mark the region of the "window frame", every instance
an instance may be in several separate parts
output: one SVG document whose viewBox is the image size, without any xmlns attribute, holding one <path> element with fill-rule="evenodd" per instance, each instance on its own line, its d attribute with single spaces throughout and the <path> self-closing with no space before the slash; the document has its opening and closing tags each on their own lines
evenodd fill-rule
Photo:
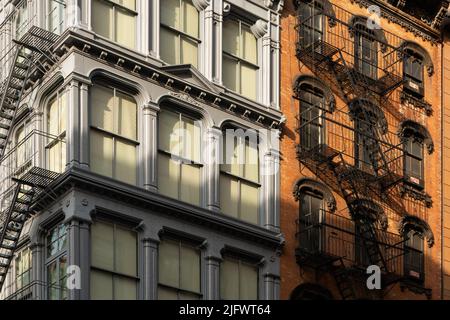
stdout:
<svg viewBox="0 0 450 320">
<path fill-rule="evenodd" d="M 32 252 L 30 248 L 31 247 L 25 247 L 18 251 L 14 260 L 14 277 L 15 289 L 14 287 L 15 292 L 26 289 L 28 287 L 33 283 L 32 274 L 33 276 L 32 269 Z M 28 269 L 24 271 L 23 268 L 21 273 L 19 274 L 17 270 L 18 270 L 18 262 L 20 265 L 21 259 L 19 262 L 19 258 L 22 258 L 25 251 L 28 251 L 29 256 L 28 259 Z M 28 283 L 24 285 L 23 282 L 23 278 L 26 273 L 28 273 Z M 21 282 L 22 283 L 19 287 L 19 279 L 18 281 L 19 276 L 21 279 L 20 283 Z"/>
<path fill-rule="evenodd" d="M 404 235 L 405 242 L 404 247 L 405 252 L 404 257 L 404 264 L 403 268 L 404 274 L 408 279 L 419 282 L 424 282 L 425 274 L 425 251 L 424 238 L 422 234 L 416 230 L 410 229 Z M 408 258 L 412 259 L 417 258 L 420 265 L 414 265 L 407 260 Z M 415 237 L 419 237 L 418 243 L 420 244 L 420 248 L 416 248 L 414 245 L 414 241 Z M 411 271 L 418 274 L 417 276 L 412 274 L 411 275 Z M 414 270 L 416 266 L 419 270 Z M 412 258 L 410 254 L 414 256 Z"/>
<path fill-rule="evenodd" d="M 378 56 L 378 42 L 374 33 L 366 28 L 365 26 L 360 23 L 357 23 L 353 26 L 354 30 L 354 62 L 355 70 L 364 76 L 374 80 L 378 80 L 379 57 Z M 366 49 L 370 50 L 370 52 L 374 53 L 373 59 L 369 60 L 364 57 L 364 50 Z M 370 40 L 370 47 L 364 46 Z M 365 67 L 369 67 L 369 72 L 364 71 Z"/>
<path fill-rule="evenodd" d="M 258 38 L 254 34 L 256 41 L 256 60 L 258 64 L 248 61 L 241 57 L 239 57 L 232 53 L 226 51 L 222 44 L 222 65 L 224 65 L 224 60 L 227 59 L 235 61 L 239 71 L 239 77 L 238 75 L 239 83 L 235 86 L 240 88 L 238 90 L 234 90 L 230 88 L 223 83 L 226 88 L 232 92 L 251 100 L 258 100 L 259 92 L 260 88 L 259 83 L 259 76 L 262 66 L 259 65 L 261 53 L 260 50 L 260 42 Z M 255 98 L 250 98 L 246 96 L 243 92 L 242 87 L 242 70 L 241 65 L 243 64 L 250 67 L 255 70 L 256 79 L 255 80 Z M 239 25 L 239 45 L 241 50 L 242 42 L 242 23 L 251 31 L 251 23 L 246 19 L 240 15 L 234 13 L 230 13 L 224 20 L 223 25 L 224 25 L 226 20 L 237 22 Z M 224 79 L 222 71 L 222 81 Z M 223 44 L 223 38 L 222 41 Z"/>
<path fill-rule="evenodd" d="M 66 140 L 67 136 L 68 128 L 68 112 L 69 97 L 67 96 L 65 97 L 66 101 L 65 118 L 65 129 L 57 135 L 50 134 L 50 108 L 53 101 L 56 101 L 58 105 L 57 107 L 58 113 L 57 119 L 58 123 L 58 128 L 61 120 L 61 99 L 64 99 L 64 95 L 68 95 L 68 91 L 66 87 L 62 89 L 57 91 L 57 93 L 50 96 L 45 102 L 45 130 L 46 134 L 44 147 L 45 157 L 44 155 L 46 167 L 50 169 L 50 158 L 49 153 L 51 148 L 55 147 L 58 143 L 63 143 L 62 148 L 67 148 Z M 65 153 L 66 157 L 65 159 L 61 159 L 63 168 L 61 168 L 63 173 L 67 164 L 67 157 L 68 153 L 66 149 Z"/>
<path fill-rule="evenodd" d="M 118 181 L 122 181 L 117 178 L 116 169 L 117 156 L 116 155 L 116 141 L 120 141 L 134 145 L 136 154 L 135 153 L 136 161 L 135 165 L 136 173 L 136 180 L 134 185 L 138 185 L 140 177 L 139 176 L 139 148 L 141 144 L 139 140 L 139 107 L 134 95 L 131 94 L 114 86 L 101 83 L 96 83 L 89 91 L 89 138 L 90 144 L 92 138 L 91 133 L 92 131 L 101 135 L 112 139 L 112 174 L 110 178 Z M 95 110 L 95 106 L 93 106 L 93 87 L 99 87 L 105 89 L 113 90 L 113 95 L 114 101 L 117 96 L 117 92 L 133 100 L 136 105 L 136 140 L 96 126 L 92 123 L 93 113 Z M 113 127 L 119 120 L 119 116 L 116 108 L 114 108 L 113 121 Z M 91 153 L 89 157 L 89 163 L 93 162 Z"/>
<path fill-rule="evenodd" d="M 67 7 L 65 0 L 60 0 L 56 1 L 52 0 L 47 0 L 46 3 L 46 11 L 45 15 L 46 23 L 47 30 L 51 32 L 59 35 L 63 32 L 64 28 L 65 20 L 65 11 Z M 59 23 L 56 29 L 53 19 L 55 13 L 59 19 Z M 58 8 L 53 8 L 53 3 L 56 3 L 57 7 Z"/>
<path fill-rule="evenodd" d="M 403 89 L 413 94 L 418 96 L 423 97 L 424 93 L 425 72 L 424 71 L 424 57 L 419 53 L 413 50 L 407 49 L 404 54 L 403 63 L 403 76 L 404 84 Z M 413 72 L 414 62 L 419 62 L 420 66 L 420 78 L 416 77 Z M 417 85 L 417 88 L 413 87 Z"/>
<path fill-rule="evenodd" d="M 404 152 L 403 155 L 403 171 L 404 177 L 406 182 L 411 185 L 417 187 L 421 189 L 424 187 L 425 174 L 424 165 L 425 158 L 424 145 L 413 135 L 409 135 L 411 136 L 406 137 L 403 143 Z M 419 162 L 420 166 L 420 171 L 416 176 L 412 169 L 412 165 L 411 165 L 414 160 Z M 420 144 L 420 151 L 421 155 L 416 155 L 412 153 L 413 145 L 415 143 Z"/>
<path fill-rule="evenodd" d="M 160 278 L 160 271 L 159 264 L 161 257 L 160 245 L 158 248 L 158 279 L 156 284 L 158 293 L 158 300 L 159 298 L 159 291 L 160 287 L 172 291 L 176 291 L 177 300 L 184 300 L 180 299 L 180 295 L 184 293 L 190 295 L 198 297 L 198 300 L 203 300 L 205 296 L 203 288 L 204 281 L 202 275 L 203 277 L 204 268 L 202 262 L 202 249 L 197 245 L 186 240 L 178 239 L 174 237 L 164 237 L 160 242 L 168 242 L 173 244 L 177 244 L 178 248 L 178 255 L 179 265 L 178 267 L 179 287 L 173 287 L 173 286 L 161 283 Z M 181 288 L 181 272 L 182 268 L 181 257 L 181 253 L 183 246 L 194 250 L 198 253 L 199 263 L 199 288 L 200 292 L 196 292 Z"/>
<path fill-rule="evenodd" d="M 180 61 L 175 63 L 175 65 L 184 64 L 184 62 L 181 62 L 181 54 L 182 56 L 181 47 L 181 43 L 183 38 L 187 38 L 188 40 L 197 43 L 197 64 L 196 68 L 199 69 L 200 65 L 200 54 L 202 41 L 201 36 L 201 28 L 202 20 L 200 14 L 202 12 L 198 11 L 198 27 L 199 25 L 198 34 L 198 38 L 191 35 L 182 30 L 179 30 L 160 21 L 160 30 L 165 29 L 168 31 L 177 35 L 179 47 L 180 49 L 179 55 L 180 57 Z M 187 1 L 188 0 L 178 0 L 180 4 L 180 8 L 182 8 L 182 2 Z M 180 19 L 185 19 L 185 15 L 180 13 Z M 161 54 L 160 52 L 161 59 L 168 64 L 169 64 Z M 161 31 L 160 32 L 160 41 L 162 40 Z M 160 17 L 161 15 L 162 7 L 160 7 Z M 184 20 L 181 22 L 184 23 Z M 161 44 L 160 47 L 161 49 Z"/>
<path fill-rule="evenodd" d="M 91 0 L 91 26 L 96 35 L 109 40 L 119 45 L 133 50 L 137 50 L 138 46 L 138 32 L 139 20 L 138 22 L 139 13 L 137 10 L 137 1 L 139 0 L 135 0 L 135 11 L 113 0 Z M 94 1 L 102 2 L 112 7 L 112 20 L 110 28 L 113 30 L 113 35 L 112 39 L 106 36 L 100 34 L 96 32 L 93 26 L 92 21 L 93 20 L 92 13 L 92 7 Z M 135 33 L 134 46 L 130 47 L 117 41 L 116 26 L 117 26 L 116 21 L 116 17 L 115 13 L 117 9 L 118 8 L 123 11 L 127 13 L 132 15 L 135 19 Z"/>
<path fill-rule="evenodd" d="M 324 119 L 326 111 L 325 106 L 326 106 L 326 102 L 324 93 L 318 88 L 309 85 L 300 86 L 305 90 L 301 90 L 299 96 L 300 106 L 300 114 L 299 118 L 300 124 L 300 144 L 305 150 L 309 150 L 313 149 L 318 146 L 326 143 L 326 122 Z M 308 147 L 304 146 L 304 142 L 306 142 L 303 137 L 304 128 L 308 128 L 311 133 L 311 126 L 314 128 L 317 128 L 318 132 L 319 143 L 317 145 Z M 305 119 L 304 115 L 308 110 L 311 114 L 314 110 L 312 109 L 317 109 L 319 114 L 316 118 L 319 120 L 317 124 L 311 119 Z M 313 105 L 313 98 L 316 97 L 321 100 L 321 104 L 317 105 Z M 308 144 L 311 144 L 312 141 L 311 134 L 310 132 L 309 134 Z M 310 95 L 311 99 L 306 99 L 306 94 Z M 305 109 L 303 108 L 307 105 L 309 108 Z"/>
<path fill-rule="evenodd" d="M 250 186 L 258 189 L 257 214 L 257 220 L 256 225 L 261 225 L 261 192 L 262 188 L 261 173 L 260 150 L 260 138 L 256 135 L 257 144 L 258 174 L 258 180 L 256 181 L 246 177 L 246 167 L 247 163 L 238 164 L 240 174 L 238 175 L 229 171 L 225 170 L 226 166 L 231 164 L 224 163 L 219 166 L 219 189 L 220 187 L 220 179 L 222 175 L 228 178 L 237 180 L 239 192 L 238 193 L 238 209 L 237 216 L 240 221 L 246 221 L 242 219 L 242 184 L 244 183 Z M 236 135 L 232 135 L 236 138 L 233 140 L 236 144 L 234 146 L 234 151 L 237 148 L 241 149 L 244 143 L 244 160 L 246 156 L 247 142 L 251 143 L 251 137 Z M 227 148 L 226 144 L 227 138 L 227 129 L 239 130 L 240 128 L 232 126 L 224 126 L 222 129 L 222 151 L 224 154 L 224 159 L 226 159 L 225 154 Z M 225 215 L 229 216 L 231 215 L 223 210 L 221 205 L 221 212 Z M 237 144 L 235 139 L 239 139 Z"/>
<path fill-rule="evenodd" d="M 140 289 L 142 274 L 141 276 L 140 259 L 141 261 L 140 254 L 139 242 L 140 240 L 139 233 L 131 227 L 131 226 L 105 219 L 96 219 L 93 223 L 98 223 L 106 225 L 112 226 L 113 230 L 113 261 L 114 269 L 116 269 L 115 265 L 116 259 L 116 229 L 119 228 L 132 232 L 136 235 L 136 276 L 131 276 L 131 275 L 122 273 L 115 270 L 110 270 L 99 267 L 92 264 L 92 260 L 91 258 L 89 269 L 89 276 L 92 271 L 103 274 L 104 275 L 108 275 L 112 277 L 112 301 L 116 300 L 114 296 L 115 292 L 114 284 L 115 284 L 114 278 L 123 278 L 135 281 L 136 285 L 136 298 L 138 301 L 140 294 Z M 92 236 L 91 241 L 89 249 L 89 253 L 92 254 Z M 92 232 L 90 228 L 90 236 Z"/>
<path fill-rule="evenodd" d="M 29 11 L 28 0 L 23 0 L 15 5 L 16 11 L 16 15 L 14 19 L 14 36 L 16 40 L 20 40 L 23 37 L 27 30 L 26 30 L 29 24 Z M 18 24 L 18 20 L 21 15 L 23 15 L 24 20 L 19 26 Z M 20 10 L 25 10 L 23 11 Z"/>
<path fill-rule="evenodd" d="M 181 199 L 182 181 L 182 170 L 183 166 L 191 166 L 199 170 L 199 179 L 200 183 L 199 188 L 199 202 L 198 206 L 203 206 L 204 202 L 204 194 L 203 196 L 204 186 L 203 179 L 205 164 L 201 162 L 204 149 L 202 142 L 202 136 L 204 129 L 203 125 L 200 126 L 200 135 L 199 162 L 194 159 L 189 159 L 182 155 L 182 156 L 174 154 L 169 150 L 164 150 L 160 144 L 160 140 L 162 132 L 161 127 L 161 113 L 166 112 L 178 115 L 179 121 L 184 122 L 183 118 L 193 121 L 194 125 L 202 121 L 199 118 L 181 109 L 176 109 L 172 110 L 168 108 L 162 108 L 160 113 L 158 115 L 158 132 L 157 145 L 158 167 L 159 165 L 159 156 L 169 157 L 169 161 L 176 161 L 173 159 L 177 159 L 178 175 L 177 187 L 178 187 L 177 191 L 178 197 L 173 199 L 185 202 Z M 185 150 L 186 143 L 186 139 L 183 138 L 183 150 Z M 158 190 L 160 186 L 160 182 L 158 178 Z"/>
<path fill-rule="evenodd" d="M 227 261 L 238 264 L 239 272 L 238 276 L 239 286 L 239 296 L 238 300 L 241 299 L 241 284 L 240 269 L 242 265 L 245 265 L 252 268 L 256 269 L 257 277 L 256 281 L 256 285 L 257 293 L 256 291 L 257 299 L 255 300 L 260 300 L 260 292 L 261 288 L 260 284 L 261 276 L 261 269 L 258 263 L 250 261 L 243 257 L 239 257 L 239 255 L 229 254 L 225 254 L 220 265 L 219 272 L 220 276 L 219 283 L 219 299 L 224 301 L 228 300 L 223 297 L 222 289 L 223 271 L 222 267 L 224 261 Z"/>
<path fill-rule="evenodd" d="M 61 276 L 60 269 L 61 259 L 64 258 L 66 259 L 66 268 L 68 265 L 68 246 L 69 248 L 68 226 L 61 222 L 49 228 L 45 234 L 45 277 L 47 286 L 46 291 L 46 295 L 48 300 L 50 300 L 50 295 L 49 290 L 53 288 L 51 283 L 49 283 L 49 268 L 52 264 L 56 263 L 57 281 L 59 282 L 67 278 L 68 274 Z M 64 234 L 58 236 L 56 242 L 62 241 L 64 241 L 64 248 L 58 249 L 56 253 L 52 254 L 49 251 L 49 243 L 48 241 L 50 234 L 56 230 L 60 233 L 60 228 L 64 228 Z M 58 293 L 58 296 L 56 300 L 68 300 L 68 289 L 57 285 L 55 289 Z M 56 241 L 51 241 L 50 245 L 54 243 Z"/>
<path fill-rule="evenodd" d="M 316 42 L 319 41 L 324 41 L 326 33 L 325 30 L 326 28 L 325 15 L 319 12 L 323 12 L 323 6 L 319 3 L 313 0 L 313 1 L 307 3 L 305 2 L 300 2 L 298 10 L 299 16 L 303 16 L 307 9 L 309 15 L 308 22 L 304 21 L 306 20 L 301 21 L 302 27 L 300 31 L 302 39 L 303 47 L 308 48 Z M 315 23 L 318 20 L 320 23 L 318 28 Z M 305 34 L 310 36 L 306 42 L 305 39 L 306 39 Z M 318 51 L 316 51 L 320 53 L 322 47 L 318 47 Z M 311 39 L 315 40 L 311 43 L 309 42 Z M 321 35 L 317 38 L 316 40 L 316 35 Z"/>
<path fill-rule="evenodd" d="M 320 225 L 325 222 L 325 211 L 326 206 L 324 202 L 325 201 L 323 193 L 317 190 L 313 190 L 309 188 L 302 188 L 299 199 L 299 219 L 298 217 L 299 237 L 306 235 L 306 239 L 299 239 L 300 248 L 315 252 L 325 252 L 326 248 L 325 245 L 326 243 L 322 237 Z M 310 219 L 309 224 L 306 218 L 306 216 L 303 210 L 306 197 L 309 199 L 308 206 Z M 320 201 L 320 205 L 318 208 L 318 212 L 314 213 L 312 210 L 312 199 L 316 199 Z M 305 245 L 301 244 L 305 240 Z M 313 239 L 317 242 L 312 242 Z M 314 216 L 316 213 L 317 217 Z"/>
</svg>

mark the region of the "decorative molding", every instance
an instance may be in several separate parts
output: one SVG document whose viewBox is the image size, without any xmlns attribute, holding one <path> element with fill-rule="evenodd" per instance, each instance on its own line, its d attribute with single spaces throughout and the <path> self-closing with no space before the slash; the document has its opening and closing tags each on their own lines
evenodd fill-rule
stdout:
<svg viewBox="0 0 450 320">
<path fill-rule="evenodd" d="M 361 199 L 357 199 L 348 204 L 355 210 L 351 210 L 351 212 L 358 212 L 358 216 L 352 218 L 355 220 L 364 219 L 369 219 L 370 222 L 378 221 L 383 230 L 387 230 L 388 226 L 388 219 L 383 208 L 371 199 Z"/>
<path fill-rule="evenodd" d="M 263 36 L 267 34 L 268 30 L 268 23 L 265 21 L 261 19 L 259 19 L 251 26 L 251 30 L 253 33 L 258 39 L 263 37 Z"/>
<path fill-rule="evenodd" d="M 195 6 L 198 11 L 202 11 L 208 7 L 211 3 L 211 0 L 192 0 L 193 5 Z"/>
<path fill-rule="evenodd" d="M 224 16 L 228 15 L 231 11 L 231 4 L 227 2 L 223 2 L 223 16 Z"/>
<path fill-rule="evenodd" d="M 195 106 L 200 107 L 201 104 L 196 100 L 194 99 L 188 94 L 180 92 L 175 92 L 171 91 L 170 90 L 169 95 L 181 101 L 190 103 L 191 104 Z"/>
<path fill-rule="evenodd" d="M 299 98 L 301 90 L 302 85 L 306 84 L 311 86 L 311 87 L 320 89 L 323 93 L 325 98 L 326 110 L 332 113 L 335 109 L 336 105 L 336 101 L 333 93 L 329 86 L 324 82 L 320 79 L 314 76 L 310 75 L 300 75 L 294 80 L 293 88 L 296 98 Z"/>
<path fill-rule="evenodd" d="M 388 128 L 388 124 L 384 113 L 377 102 L 363 98 L 356 98 L 350 101 L 348 105 L 350 110 L 350 115 L 353 121 L 357 120 L 360 116 L 361 112 L 364 111 L 363 114 L 367 114 L 372 118 L 368 119 L 362 119 L 364 120 L 374 124 L 374 125 L 378 124 L 381 129 L 383 133 L 387 133 Z"/>
<path fill-rule="evenodd" d="M 399 135 L 401 142 L 405 142 L 408 138 L 413 137 L 415 142 L 416 141 L 427 146 L 428 155 L 434 152 L 434 144 L 431 136 L 427 128 L 416 122 L 412 120 L 403 120 L 400 124 L 398 132 L 398 137 Z"/>
<path fill-rule="evenodd" d="M 426 299 L 431 299 L 432 297 L 432 289 L 426 288 L 421 284 L 413 281 L 412 280 L 402 279 L 399 283 L 400 288 L 403 293 L 406 289 L 407 289 L 416 294 L 423 294 L 428 298 Z"/>
<path fill-rule="evenodd" d="M 296 201 L 299 201 L 302 193 L 302 190 L 306 188 L 314 192 L 320 193 L 323 197 L 327 205 L 329 211 L 334 212 L 336 209 L 336 200 L 332 192 L 327 186 L 320 182 L 316 180 L 309 178 L 302 178 L 297 181 L 294 186 L 293 191 L 293 195 Z"/>
<path fill-rule="evenodd" d="M 400 196 L 403 197 L 408 196 L 413 199 L 416 200 L 424 202 L 427 208 L 431 208 L 433 203 L 431 196 L 426 193 L 415 188 L 414 187 L 404 183 L 402 183 L 399 188 L 400 188 Z"/>
<path fill-rule="evenodd" d="M 401 91 L 400 94 L 400 100 L 402 104 L 409 104 L 414 106 L 415 107 L 419 108 L 424 109 L 427 116 L 431 116 L 433 112 L 432 105 L 423 99 L 418 98 L 409 93 L 405 91 Z"/>
<path fill-rule="evenodd" d="M 352 4 L 356 3 L 361 7 L 367 8 L 372 5 L 375 4 L 381 7 L 381 16 L 391 22 L 399 25 L 407 31 L 413 33 L 417 37 L 419 37 L 426 41 L 428 41 L 435 45 L 441 42 L 439 30 L 432 29 L 431 25 L 427 24 L 423 21 L 421 22 L 426 25 L 423 26 L 418 23 L 411 20 L 404 16 L 400 16 L 394 9 L 390 9 L 387 3 L 382 1 L 366 0 L 350 0 Z"/>
<path fill-rule="evenodd" d="M 427 50 L 426 50 L 416 42 L 406 40 L 400 45 L 401 51 L 399 51 L 399 58 L 403 58 L 403 54 L 404 55 L 406 50 L 410 50 L 422 56 L 424 65 L 426 66 L 428 76 L 431 77 L 434 73 L 434 66 L 433 61 L 430 55 Z"/>
<path fill-rule="evenodd" d="M 435 241 L 434 235 L 428 223 L 425 221 L 415 216 L 409 215 L 403 217 L 399 223 L 399 233 L 404 236 L 411 230 L 418 232 L 422 237 L 427 239 L 428 247 L 430 248 L 434 245 Z"/>
</svg>

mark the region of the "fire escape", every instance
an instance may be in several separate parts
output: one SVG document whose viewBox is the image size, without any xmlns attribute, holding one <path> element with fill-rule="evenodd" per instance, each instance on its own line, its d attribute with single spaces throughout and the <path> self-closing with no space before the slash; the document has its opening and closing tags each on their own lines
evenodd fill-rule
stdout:
<svg viewBox="0 0 450 320">
<path fill-rule="evenodd" d="M 20 40 L 14 40 L 12 62 L 8 76 L 1 86 L 0 107 L 0 160 L 3 172 L 8 170 L 5 159 L 11 150 L 9 143 L 19 107 L 27 89 L 32 88 L 35 82 L 40 80 L 57 63 L 58 59 L 51 51 L 54 44 L 59 36 L 45 30 L 32 26 L 23 36 Z M 37 199 L 47 192 L 49 187 L 59 174 L 37 167 L 31 167 L 25 172 L 13 172 L 2 180 L 4 187 L 7 183 L 10 189 L 3 193 L 2 208 L 0 215 L 0 292 L 17 248 L 20 236 L 25 223 L 33 215 L 33 205 Z"/>
<path fill-rule="evenodd" d="M 306 229 L 303 222 L 299 222 L 298 238 L 300 245 L 296 252 L 298 264 L 321 270 L 327 269 L 333 276 L 343 299 L 356 299 L 356 294 L 352 286 L 352 278 L 348 266 L 349 262 L 359 265 L 377 265 L 382 272 L 384 289 L 401 279 L 401 258 L 404 253 L 402 237 L 388 232 L 367 199 L 385 200 L 394 187 L 403 182 L 403 150 L 401 142 L 390 132 L 387 122 L 377 117 L 376 108 L 393 114 L 397 119 L 403 117 L 390 106 L 389 95 L 403 83 L 402 66 L 401 39 L 389 34 L 381 39 L 380 30 L 370 28 L 362 23 L 352 23 L 353 14 L 336 6 L 322 7 L 312 0 L 309 4 L 300 1 L 306 9 L 299 9 L 297 29 L 297 58 L 332 90 L 345 103 L 345 107 L 332 113 L 322 112 L 313 118 L 305 119 L 300 113 L 298 128 L 300 135 L 303 128 L 312 122 L 329 123 L 325 130 L 327 139 L 313 146 L 304 147 L 301 143 L 296 149 L 300 161 L 345 200 L 351 220 L 341 215 L 323 212 Z M 355 144 L 356 136 L 365 156 L 365 165 L 356 155 L 359 151 L 350 150 Z M 372 49 L 356 48 L 365 40 Z M 358 259 L 354 253 L 359 245 L 361 250 Z M 303 245 L 312 239 L 315 246 Z M 356 122 L 360 124 L 358 129 L 351 125 Z"/>
</svg>

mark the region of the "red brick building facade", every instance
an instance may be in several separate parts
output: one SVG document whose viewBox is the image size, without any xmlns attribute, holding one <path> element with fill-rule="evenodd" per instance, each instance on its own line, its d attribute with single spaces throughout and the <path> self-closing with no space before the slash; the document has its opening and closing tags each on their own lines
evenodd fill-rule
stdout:
<svg viewBox="0 0 450 320">
<path fill-rule="evenodd" d="M 443 47 L 440 28 L 449 3 L 445 1 L 428 1 L 425 8 L 421 1 L 286 0 L 282 21 L 281 42 L 281 106 L 286 119 L 281 145 L 281 227 L 286 239 L 281 262 L 281 299 L 442 299 L 445 286 L 442 232 L 445 228 L 443 194 L 442 155 L 445 151 L 442 133 L 443 111 L 448 99 L 443 99 Z M 381 289 L 369 290 L 366 285 L 367 267 L 374 265 L 381 271 Z"/>
</svg>

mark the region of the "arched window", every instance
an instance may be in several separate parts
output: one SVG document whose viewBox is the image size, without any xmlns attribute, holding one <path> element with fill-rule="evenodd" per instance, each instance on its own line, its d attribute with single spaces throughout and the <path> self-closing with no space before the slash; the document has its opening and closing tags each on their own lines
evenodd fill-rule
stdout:
<svg viewBox="0 0 450 320">
<path fill-rule="evenodd" d="M 421 97 L 424 95 L 424 78 L 423 57 L 418 53 L 412 50 L 406 49 L 405 51 L 403 65 L 404 78 L 405 82 L 404 89 L 412 93 Z"/>
<path fill-rule="evenodd" d="M 418 281 L 424 281 L 424 242 L 423 235 L 419 232 L 413 229 L 410 230 L 405 233 L 405 241 L 404 270 L 404 274 L 406 277 L 414 279 Z"/>
<path fill-rule="evenodd" d="M 228 126 L 223 129 L 223 156 L 224 162 L 221 166 L 220 183 L 220 198 L 221 208 L 223 213 L 254 224 L 259 224 L 259 209 L 260 189 L 259 166 L 258 137 L 254 133 L 248 134 L 242 129 Z"/>
<path fill-rule="evenodd" d="M 48 135 L 46 149 L 48 170 L 60 173 L 65 170 L 66 162 L 66 148 L 65 139 L 66 135 L 67 99 L 67 94 L 64 92 L 60 92 L 49 101 L 47 112 L 47 131 Z"/>
<path fill-rule="evenodd" d="M 201 171 L 202 167 L 201 156 L 201 147 L 202 143 L 201 134 L 201 126 L 200 122 L 190 115 L 176 111 L 169 111 L 169 108 L 163 108 L 159 115 L 158 178 L 158 185 L 160 193 L 173 198 L 181 200 L 194 205 L 201 205 Z"/>
<path fill-rule="evenodd" d="M 324 207 L 323 194 L 318 191 L 307 188 L 303 188 L 300 196 L 299 231 L 300 232 L 299 245 L 302 249 L 311 252 L 320 252 L 325 249 L 322 237 L 321 236 L 320 228 L 319 224 L 324 220 Z"/>
<path fill-rule="evenodd" d="M 94 85 L 90 93 L 90 166 L 92 171 L 130 184 L 137 184 L 137 148 L 138 144 L 137 137 L 137 105 L 133 97 L 113 87 Z"/>
<path fill-rule="evenodd" d="M 161 21 L 160 36 L 161 58 L 166 62 L 170 64 L 190 64 L 197 68 L 198 64 L 198 47 L 200 42 L 199 27 L 199 13 L 193 4 L 191 0 L 165 0 L 161 7 Z"/>
<path fill-rule="evenodd" d="M 300 135 L 301 147 L 305 150 L 309 150 L 325 143 L 325 127 L 324 129 L 325 122 L 323 117 L 325 110 L 325 100 L 323 91 L 315 87 L 306 84 L 301 86 L 299 94 L 300 104 Z"/>
<path fill-rule="evenodd" d="M 300 31 L 300 42 L 303 48 L 305 49 L 313 45 L 315 50 L 321 51 L 320 43 L 324 37 L 324 23 L 323 6 L 316 1 L 312 0 L 313 1 L 307 1 L 300 3 L 299 8 L 299 17 L 301 25 Z"/>
<path fill-rule="evenodd" d="M 354 46 L 355 62 L 354 60 L 355 69 L 364 75 L 373 79 L 377 79 L 378 75 L 377 73 L 378 63 L 378 44 L 376 40 L 376 36 L 373 30 L 368 29 L 366 25 L 362 23 L 358 22 L 353 25 L 354 37 Z"/>
</svg>

